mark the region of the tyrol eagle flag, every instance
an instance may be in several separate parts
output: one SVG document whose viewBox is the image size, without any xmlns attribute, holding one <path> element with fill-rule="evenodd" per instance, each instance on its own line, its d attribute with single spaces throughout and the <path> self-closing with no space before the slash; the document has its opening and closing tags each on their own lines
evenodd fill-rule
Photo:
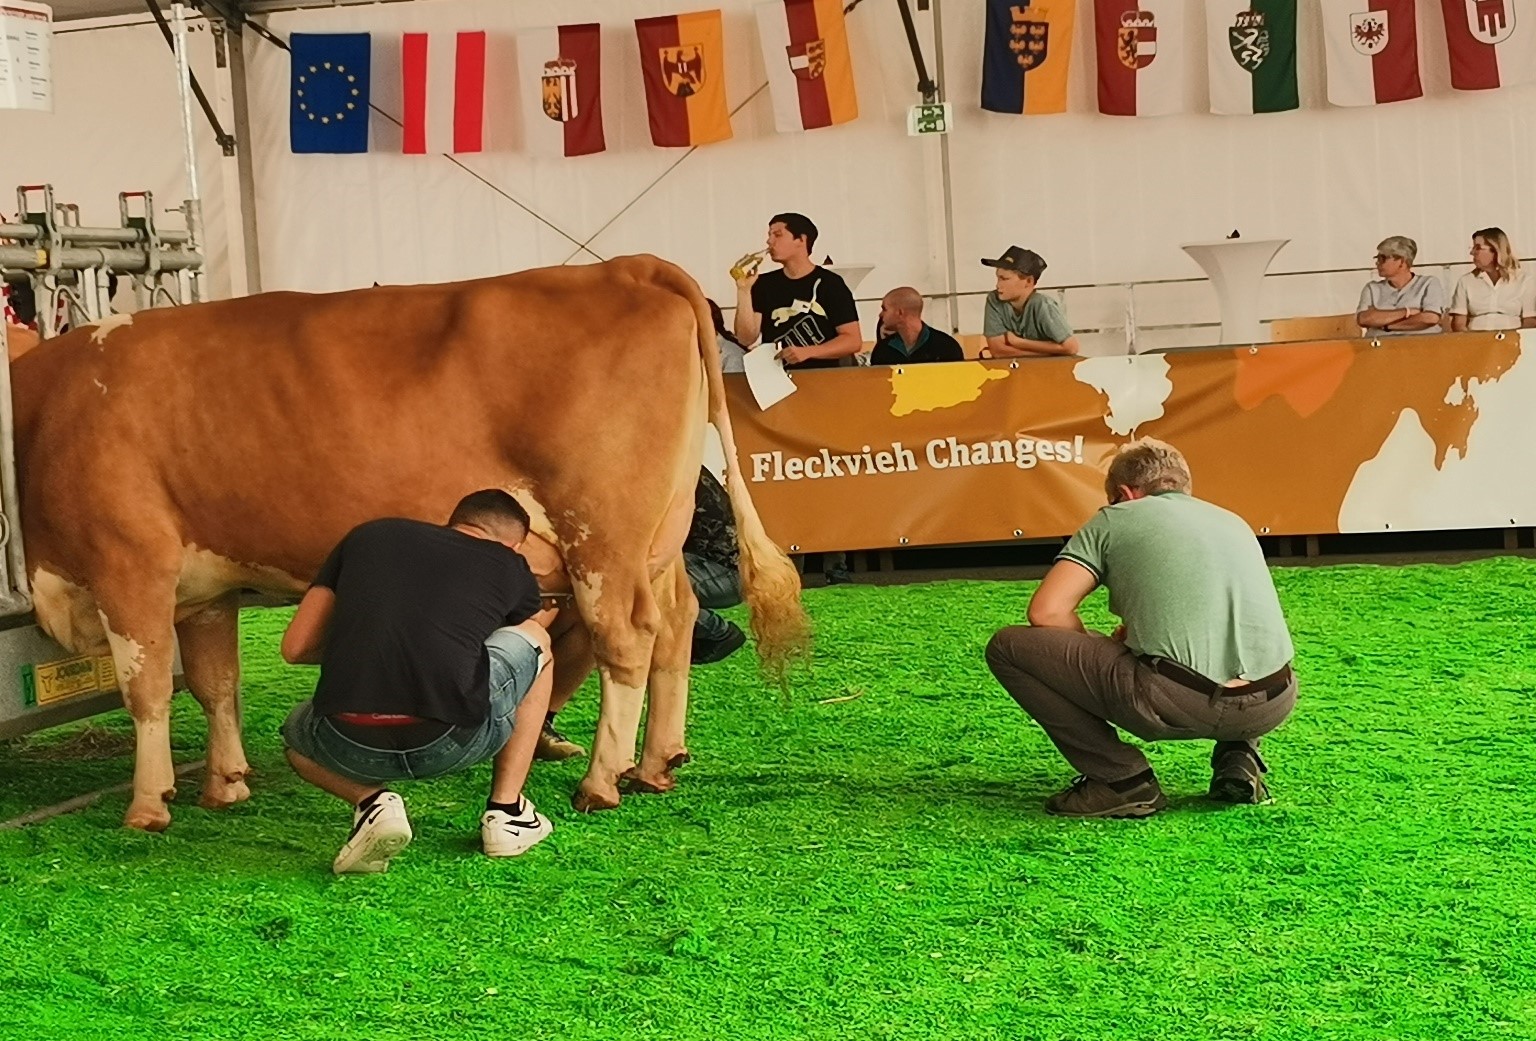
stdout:
<svg viewBox="0 0 1536 1041">
<path fill-rule="evenodd" d="M 776 0 L 756 6 L 760 40 L 774 111 L 776 129 L 780 132 L 795 132 L 843 124 L 858 118 L 858 107 L 850 52 L 841 0 Z"/>
<path fill-rule="evenodd" d="M 1181 112 L 1184 107 L 1186 64 L 1183 43 L 1185 32 L 1185 0 L 1094 0 L 1099 112 L 1122 116 L 1157 116 Z"/>
<path fill-rule="evenodd" d="M 714 10 L 639 19 L 635 21 L 652 141 L 659 147 L 688 147 L 729 139 L 732 135 L 725 86 L 723 33 L 721 11 Z"/>
<path fill-rule="evenodd" d="M 1210 109 L 1213 113 L 1231 115 L 1280 112 L 1300 108 L 1297 75 L 1297 0 L 1206 0 L 1210 94 Z"/>
<path fill-rule="evenodd" d="M 517 33 L 517 60 L 525 148 L 534 155 L 568 157 L 600 153 L 606 149 L 602 104 L 601 27 L 595 22 L 529 30 Z"/>
<path fill-rule="evenodd" d="M 1526 0 L 1442 0 L 1452 87 L 1459 90 L 1489 89 L 1531 82 L 1536 76 L 1536 5 Z"/>
<path fill-rule="evenodd" d="M 987 0 L 981 97 L 981 107 L 989 111 L 1016 114 L 1053 114 L 1067 111 L 1067 86 L 1075 18 L 1075 0 L 1035 0 L 1031 3 Z"/>
<path fill-rule="evenodd" d="M 1419 66 L 1415 0 L 1321 0 L 1327 63 L 1327 97 L 1334 106 L 1367 106 L 1417 98 L 1423 95 Z"/>
</svg>

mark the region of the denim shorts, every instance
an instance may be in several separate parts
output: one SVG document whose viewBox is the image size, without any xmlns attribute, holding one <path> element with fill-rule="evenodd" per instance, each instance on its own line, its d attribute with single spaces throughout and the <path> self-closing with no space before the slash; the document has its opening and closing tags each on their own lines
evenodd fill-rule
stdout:
<svg viewBox="0 0 1536 1041">
<path fill-rule="evenodd" d="M 492 633 L 485 643 L 489 660 L 489 713 L 486 720 L 476 727 L 455 727 L 420 748 L 397 750 L 374 749 L 345 737 L 326 716 L 315 714 L 312 700 L 305 700 L 294 708 L 280 730 L 286 746 L 330 771 L 364 784 L 433 777 L 460 771 L 494 757 L 510 738 L 516 712 L 546 661 L 542 652 L 517 631 L 505 627 Z"/>
</svg>

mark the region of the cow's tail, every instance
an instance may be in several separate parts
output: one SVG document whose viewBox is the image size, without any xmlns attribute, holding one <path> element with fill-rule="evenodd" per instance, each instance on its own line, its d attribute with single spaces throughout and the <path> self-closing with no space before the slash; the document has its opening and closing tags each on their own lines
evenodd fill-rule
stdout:
<svg viewBox="0 0 1536 1041">
<path fill-rule="evenodd" d="M 720 356 L 708 303 L 696 282 L 677 268 L 696 315 L 697 341 L 707 380 L 709 422 L 717 429 L 724 449 L 726 489 L 732 507 L 740 555 L 739 565 L 744 598 L 749 608 L 759 659 L 769 678 L 783 686 L 793 665 L 809 660 L 811 649 L 811 624 L 800 599 L 801 587 L 798 571 L 784 552 L 770 539 L 757 512 L 738 463 L 730 418 L 727 410 Z"/>
</svg>

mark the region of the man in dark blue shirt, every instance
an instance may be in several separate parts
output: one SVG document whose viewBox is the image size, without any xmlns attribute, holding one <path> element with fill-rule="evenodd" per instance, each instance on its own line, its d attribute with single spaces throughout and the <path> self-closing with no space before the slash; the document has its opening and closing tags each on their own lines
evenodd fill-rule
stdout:
<svg viewBox="0 0 1536 1041">
<path fill-rule="evenodd" d="M 323 564 L 283 637 L 282 654 L 289 663 L 322 666 L 314 698 L 297 706 L 282 727 L 288 759 L 302 778 L 355 806 L 352 832 L 332 865 L 336 874 L 381 872 L 413 836 L 401 797 L 386 786 L 390 781 L 440 776 L 494 758 L 492 789 L 481 823 L 483 850 L 490 856 L 518 856 L 549 835 L 552 824 L 521 794 L 551 692 L 550 646 L 536 580 L 517 548 L 528 534 L 529 515 L 503 490 L 489 489 L 464 497 L 445 526 L 398 518 L 372 520 L 350 531 Z"/>
<path fill-rule="evenodd" d="M 961 361 L 964 357 L 962 349 L 953 337 L 926 324 L 922 318 L 924 301 L 922 295 L 913 287 L 899 287 L 888 292 L 882 301 L 878 325 L 878 338 L 871 352 L 870 365 L 895 365 L 924 362 Z"/>
</svg>

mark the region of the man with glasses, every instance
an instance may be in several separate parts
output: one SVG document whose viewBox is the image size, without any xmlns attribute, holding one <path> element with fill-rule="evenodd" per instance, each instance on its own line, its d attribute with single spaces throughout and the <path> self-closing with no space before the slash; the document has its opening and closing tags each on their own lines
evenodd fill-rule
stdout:
<svg viewBox="0 0 1536 1041">
<path fill-rule="evenodd" d="M 1379 278 L 1367 283 L 1360 296 L 1356 317 L 1357 323 L 1371 336 L 1419 334 L 1438 332 L 1446 304 L 1444 289 L 1439 280 L 1431 276 L 1416 274 L 1411 270 L 1418 249 L 1413 239 L 1403 236 L 1390 236 L 1379 243 L 1374 259 Z"/>
</svg>

